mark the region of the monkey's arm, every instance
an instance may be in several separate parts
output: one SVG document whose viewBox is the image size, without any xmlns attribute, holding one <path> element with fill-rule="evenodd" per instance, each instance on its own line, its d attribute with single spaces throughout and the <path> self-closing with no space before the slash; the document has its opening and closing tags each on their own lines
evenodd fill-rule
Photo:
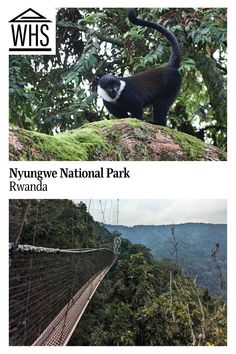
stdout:
<svg viewBox="0 0 236 354">
<path fill-rule="evenodd" d="M 109 112 L 110 113 L 116 117 L 119 118 L 124 118 L 128 117 L 128 112 L 116 105 L 116 104 L 103 100 L 103 102 L 105 106 Z"/>
<path fill-rule="evenodd" d="M 139 93 L 139 91 L 135 92 L 134 88 L 128 82 L 127 87 L 121 95 L 122 96 L 118 99 L 117 103 L 120 107 L 124 107 L 127 112 L 129 112 L 131 117 L 135 118 L 142 119 L 143 113 L 143 102 L 142 98 Z"/>
<path fill-rule="evenodd" d="M 143 107 L 141 103 L 137 103 L 137 105 L 133 107 L 132 108 L 130 112 L 131 113 L 131 117 L 135 118 L 142 119 L 143 113 Z"/>
</svg>

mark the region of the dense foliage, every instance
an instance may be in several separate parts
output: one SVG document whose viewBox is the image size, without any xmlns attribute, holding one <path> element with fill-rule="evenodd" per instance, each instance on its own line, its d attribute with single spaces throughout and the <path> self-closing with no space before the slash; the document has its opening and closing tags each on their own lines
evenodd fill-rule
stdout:
<svg viewBox="0 0 236 354">
<path fill-rule="evenodd" d="M 68 345 L 212 345 L 226 345 L 226 304 L 223 299 L 212 297 L 207 290 L 200 289 L 192 279 L 182 275 L 180 266 L 167 260 L 159 261 L 154 261 L 149 251 L 145 246 L 132 244 L 123 238 L 121 255 L 96 292 Z M 10 200 L 10 241 L 34 244 L 40 246 L 61 247 L 59 248 L 112 246 L 114 234 L 112 234 L 94 221 L 83 202 L 78 205 L 68 200 Z"/>
<path fill-rule="evenodd" d="M 148 251 L 141 246 L 133 246 L 124 242 L 121 248 L 126 251 L 127 258 L 121 258 L 115 268 L 111 271 L 98 290 L 70 341 L 69 345 L 168 345 L 173 346 L 178 345 L 226 345 L 226 310 L 224 301 L 212 298 L 207 290 L 200 290 L 191 279 L 182 276 L 179 267 L 167 261 L 161 261 L 155 262 L 145 255 L 142 250 Z"/>
<path fill-rule="evenodd" d="M 49 200 L 45 199 L 41 200 L 16 200 L 12 199 L 9 203 L 10 211 L 9 232 L 10 242 L 15 242 L 18 238 L 18 243 L 39 246 L 58 248 L 82 248 L 105 247 L 111 248 L 113 244 L 113 240 L 110 233 L 93 220 L 92 216 L 89 213 L 85 204 L 81 203 L 77 206 L 72 200 Z"/>
<path fill-rule="evenodd" d="M 75 128 L 89 122 L 103 119 L 108 117 L 97 97 L 96 90 L 97 81 L 104 73 L 115 73 L 119 75 L 127 75 L 154 67 L 156 63 L 163 64 L 168 60 L 169 52 L 169 45 L 166 39 L 149 29 L 132 26 L 127 19 L 127 10 L 122 8 L 102 9 L 84 9 L 60 8 L 57 14 L 57 56 L 10 56 L 10 121 L 26 129 L 35 130 L 49 134 Z M 203 138 L 219 147 L 226 148 L 226 64 L 227 28 L 226 9 L 220 8 L 170 8 L 161 8 L 157 9 L 140 9 L 140 17 L 159 22 L 173 31 L 176 35 L 180 43 L 182 54 L 181 73 L 183 77 L 183 86 L 177 100 L 170 113 L 169 126 Z M 145 119 L 150 119 L 150 111 L 146 110 Z"/>
<path fill-rule="evenodd" d="M 175 225 L 175 234 L 178 251 L 178 262 L 186 273 L 192 277 L 197 279 L 197 283 L 202 287 L 206 288 L 211 292 L 218 294 L 222 291 L 219 286 L 219 271 L 212 257 L 212 251 L 215 247 L 215 243 L 219 243 L 219 249 L 217 253 L 217 263 L 219 266 L 225 282 L 224 287 L 224 291 L 226 294 L 227 264 L 227 225 L 222 224 L 187 223 Z M 106 225 L 107 229 L 112 232 L 119 232 L 125 238 L 134 243 L 142 244 L 149 248 L 154 258 L 158 260 L 169 259 L 176 262 L 176 254 L 173 246 L 172 235 L 172 225 L 137 225 L 130 227 L 119 225 Z"/>
</svg>

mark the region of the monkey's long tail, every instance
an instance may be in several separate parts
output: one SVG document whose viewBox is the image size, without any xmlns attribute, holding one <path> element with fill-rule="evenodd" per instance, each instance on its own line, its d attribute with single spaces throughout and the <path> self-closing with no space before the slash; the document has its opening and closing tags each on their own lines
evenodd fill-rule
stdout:
<svg viewBox="0 0 236 354">
<path fill-rule="evenodd" d="M 178 69 L 180 66 L 181 57 L 180 54 L 180 50 L 178 42 L 174 34 L 161 25 L 160 24 L 145 20 L 137 18 L 137 10 L 133 8 L 132 8 L 128 10 L 128 17 L 131 23 L 138 25 L 155 29 L 165 36 L 170 43 L 171 45 L 171 54 L 168 63 L 168 65 Z"/>
</svg>

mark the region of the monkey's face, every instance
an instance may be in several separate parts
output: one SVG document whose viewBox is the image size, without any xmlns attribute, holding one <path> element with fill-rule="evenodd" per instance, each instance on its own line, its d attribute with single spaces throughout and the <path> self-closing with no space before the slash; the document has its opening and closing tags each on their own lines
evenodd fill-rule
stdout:
<svg viewBox="0 0 236 354">
<path fill-rule="evenodd" d="M 121 93 L 121 85 L 123 89 L 122 81 L 112 75 L 105 75 L 101 77 L 98 84 L 98 93 L 105 101 L 112 102 L 116 101 L 119 97 Z"/>
<path fill-rule="evenodd" d="M 115 82 L 111 83 L 109 83 L 105 89 L 108 94 L 112 99 L 116 98 L 117 95 L 120 87 L 120 82 L 119 84 Z"/>
</svg>

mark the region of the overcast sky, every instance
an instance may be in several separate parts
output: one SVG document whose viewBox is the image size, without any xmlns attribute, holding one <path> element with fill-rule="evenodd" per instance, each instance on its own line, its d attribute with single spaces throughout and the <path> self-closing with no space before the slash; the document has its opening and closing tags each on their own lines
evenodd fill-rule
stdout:
<svg viewBox="0 0 236 354">
<path fill-rule="evenodd" d="M 119 200 L 119 212 L 117 216 L 117 200 L 90 200 L 81 200 L 86 203 L 90 213 L 92 214 L 95 220 L 116 225 L 118 219 L 118 223 L 126 226 L 141 225 L 154 225 L 191 222 L 218 223 L 227 223 L 227 205 L 226 200 L 220 199 L 171 199 L 165 200 L 157 199 L 141 200 L 123 199 Z M 80 200 L 76 200 L 74 201 L 79 202 Z"/>
</svg>

